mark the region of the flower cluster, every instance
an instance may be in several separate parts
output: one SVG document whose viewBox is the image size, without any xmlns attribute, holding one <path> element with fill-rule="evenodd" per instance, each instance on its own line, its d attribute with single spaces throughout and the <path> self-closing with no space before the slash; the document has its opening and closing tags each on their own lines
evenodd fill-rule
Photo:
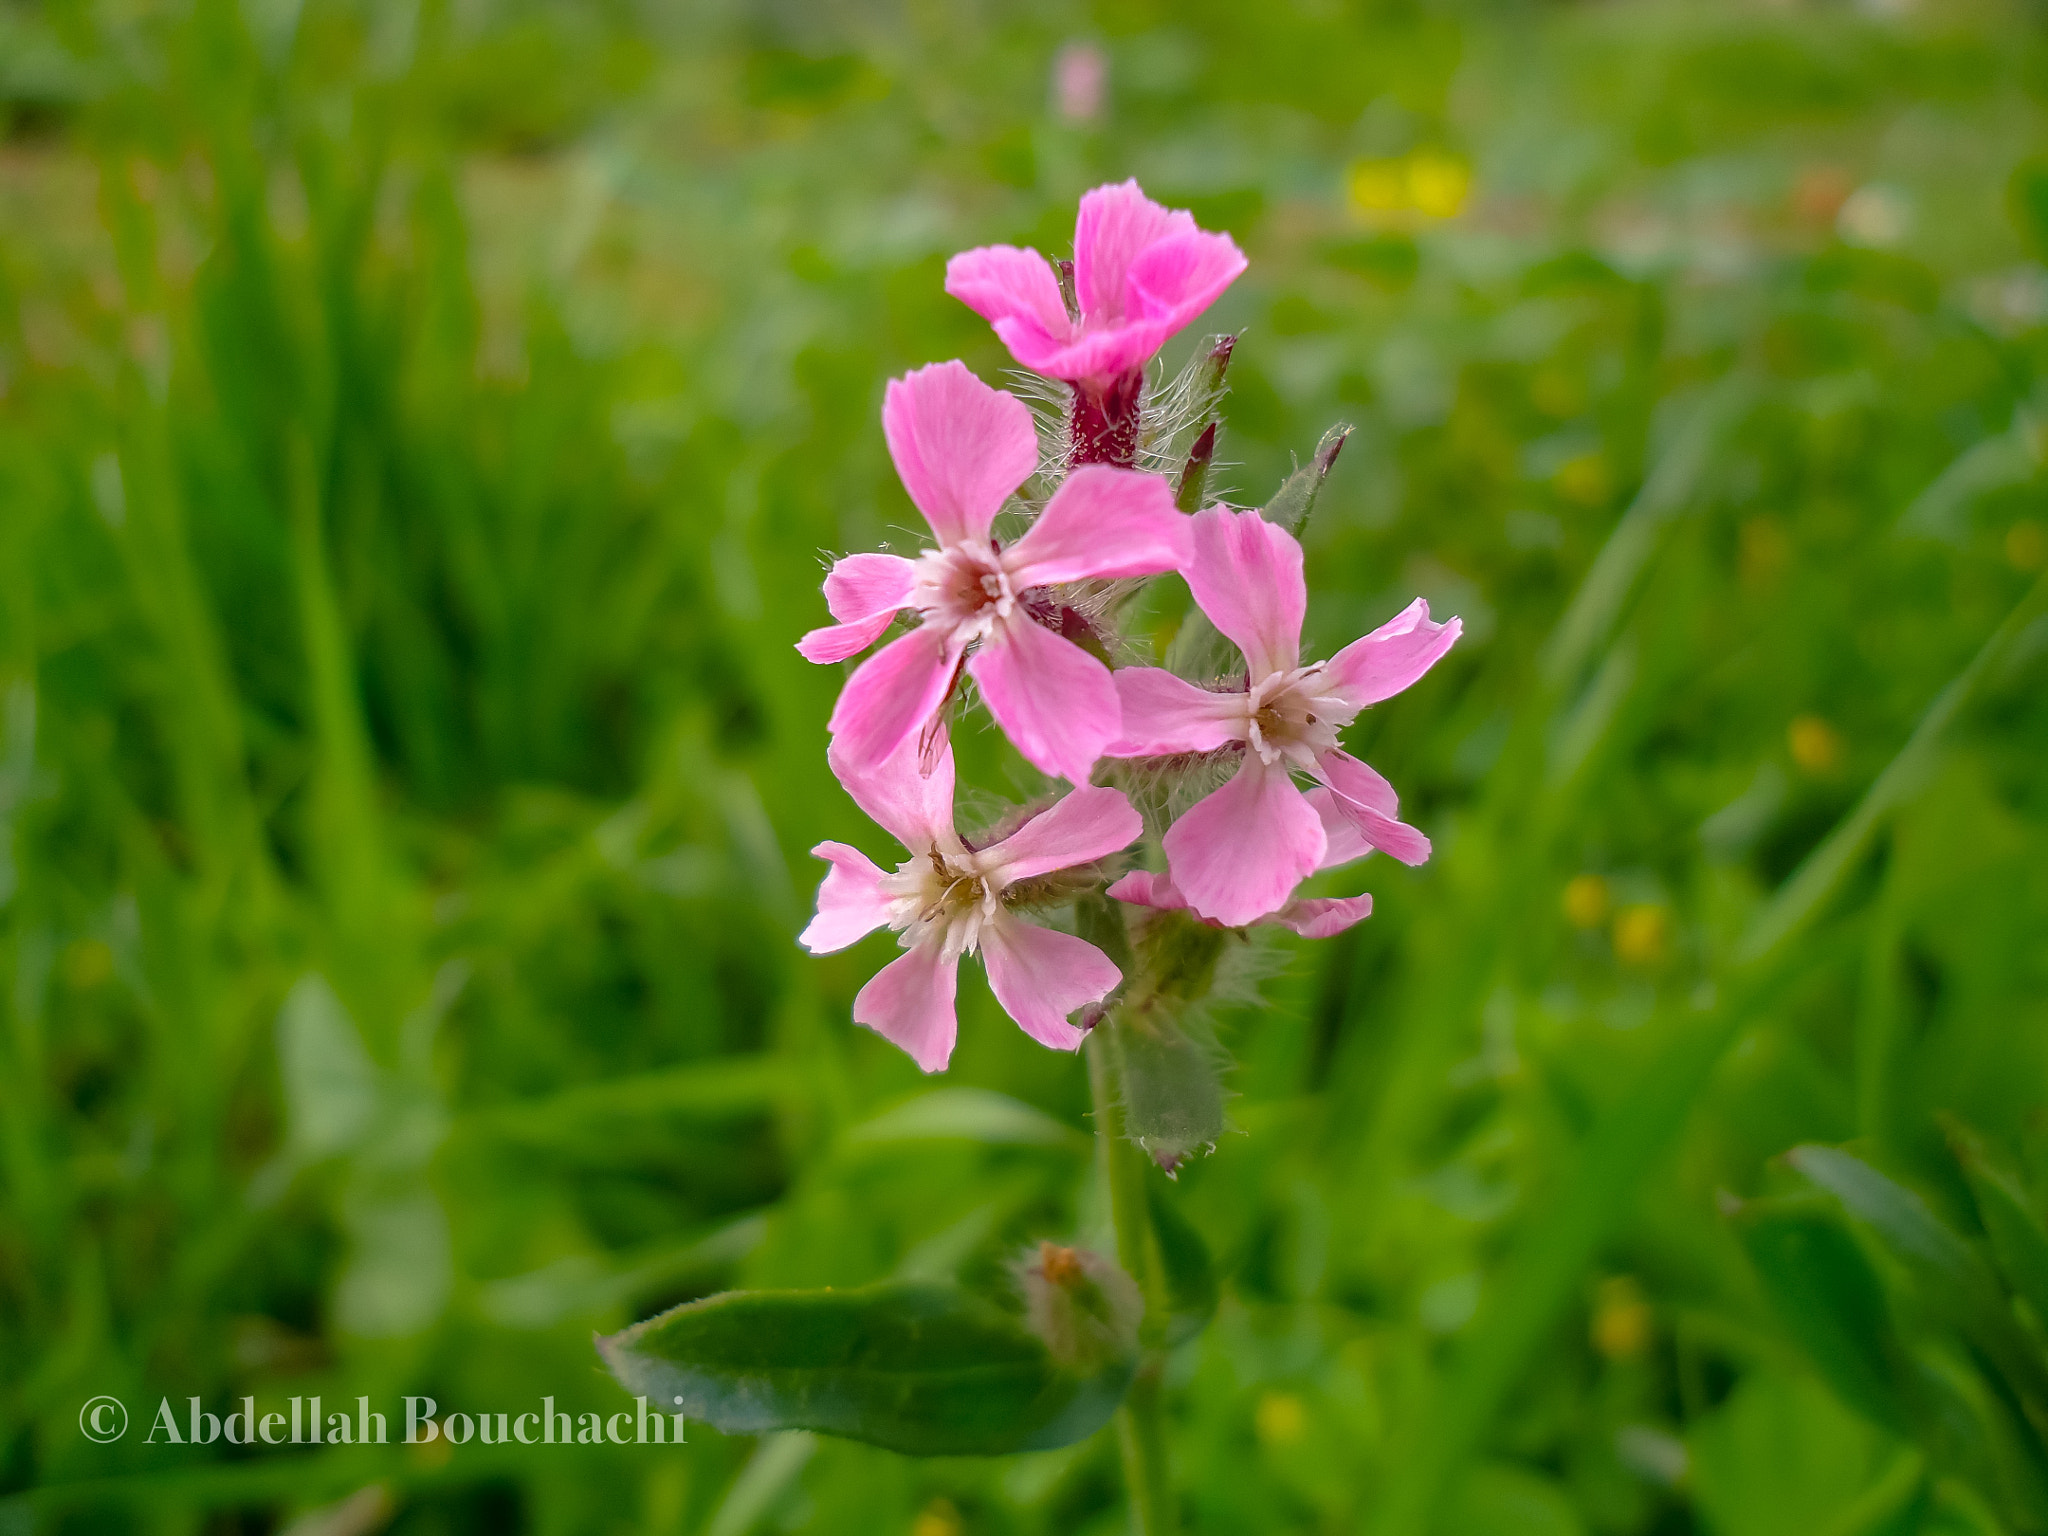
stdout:
<svg viewBox="0 0 2048 1536">
<path fill-rule="evenodd" d="M 833 624 L 807 633 L 797 647 L 812 662 L 843 663 L 870 648 L 905 615 L 913 622 L 852 671 L 830 720 L 830 765 L 855 800 L 909 852 L 892 874 L 839 842 L 813 850 L 831 865 L 802 943 L 823 954 L 888 926 L 906 950 L 858 993 L 853 1017 L 902 1047 L 928 1072 L 944 1068 L 954 1045 L 957 961 L 978 951 L 997 1000 L 1029 1035 L 1052 1048 L 1075 1049 L 1087 1033 L 1072 1015 L 1108 999 L 1126 978 L 1097 944 L 1026 917 L 1095 896 L 1228 929 L 1271 920 L 1312 938 L 1336 933 L 1370 913 L 1371 898 L 1299 899 L 1295 890 L 1308 875 L 1379 850 L 1412 865 L 1429 857 L 1428 838 L 1400 821 L 1394 788 L 1339 743 L 1357 714 L 1415 682 L 1458 639 L 1459 621 L 1433 622 L 1423 601 L 1325 661 L 1304 662 L 1299 650 L 1306 598 L 1302 548 L 1292 532 L 1254 511 L 1196 507 L 1216 435 L 1207 422 L 1177 483 L 1160 474 L 1180 428 L 1170 404 L 1196 390 L 1148 390 L 1148 368 L 1162 344 L 1197 318 L 1246 267 L 1237 245 L 1124 183 L 1082 197 L 1071 263 L 1004 245 L 968 251 L 949 262 L 945 288 L 989 321 L 1019 364 L 1049 381 L 1062 413 L 1045 458 L 1032 407 L 950 360 L 890 382 L 881 416 L 890 455 L 934 542 L 916 557 L 864 552 L 837 561 L 823 585 Z M 948 719 L 965 678 L 1023 758 L 1074 787 L 996 834 L 972 836 L 956 826 Z M 1111 662 L 1132 652 L 1113 621 L 1134 577 L 1181 575 L 1201 615 L 1243 658 L 1214 676 Z M 1122 789 L 1090 783 L 1122 759 L 1159 759 L 1154 776 L 1182 786 L 1224 780 L 1174 818 L 1157 842 L 1165 870 L 1119 869 L 1117 861 L 1146 836 L 1145 822 Z M 1029 525 L 1007 541 L 995 529 L 1004 512 Z M 1227 339 L 1209 357 L 1219 381 Z"/>
</svg>

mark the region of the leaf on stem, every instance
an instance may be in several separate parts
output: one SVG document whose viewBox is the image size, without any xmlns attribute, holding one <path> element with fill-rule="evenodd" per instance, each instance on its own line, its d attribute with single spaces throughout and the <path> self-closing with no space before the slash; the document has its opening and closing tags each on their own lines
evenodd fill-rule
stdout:
<svg viewBox="0 0 2048 1536">
<path fill-rule="evenodd" d="M 1787 1154 L 1792 1165 L 1818 1186 L 1835 1196 L 1852 1217 L 1866 1225 L 1907 1270 L 1924 1305 L 1972 1343 L 2013 1389 L 2041 1409 L 2048 1409 L 2048 1369 L 2037 1346 L 2022 1331 L 1997 1274 L 1973 1247 L 1938 1218 L 1921 1197 L 1849 1153 L 1828 1146 L 1804 1145 Z"/>
<path fill-rule="evenodd" d="M 1833 1212 L 1816 1206 L 1811 1196 L 1798 1200 L 1755 1200 L 1740 1207 L 1734 1224 L 1776 1315 L 1839 1397 L 1871 1420 L 1902 1435 L 1909 1432 L 1913 1417 L 1910 1406 L 1912 1376 L 1880 1279 L 1860 1247 Z"/>
<path fill-rule="evenodd" d="M 2029 1304 L 2039 1325 L 2048 1329 L 2048 1228 L 2044 1228 L 2040 1210 L 2014 1172 L 1994 1155 L 1987 1142 L 1969 1127 L 1951 1119 L 1946 1126 L 1952 1149 L 1963 1169 L 1997 1263 L 2011 1289 Z"/>
<path fill-rule="evenodd" d="M 734 1292 L 686 1304 L 596 1342 L 615 1378 L 630 1391 L 731 1434 L 803 1429 L 854 1439 L 913 1455 L 983 1455 L 1055 1448 L 1083 1439 L 1105 1423 L 1129 1386 L 1136 1350 L 1097 1350 L 1067 1365 L 1024 1322 L 956 1286 L 918 1282 L 889 1282 L 856 1289 Z"/>
</svg>

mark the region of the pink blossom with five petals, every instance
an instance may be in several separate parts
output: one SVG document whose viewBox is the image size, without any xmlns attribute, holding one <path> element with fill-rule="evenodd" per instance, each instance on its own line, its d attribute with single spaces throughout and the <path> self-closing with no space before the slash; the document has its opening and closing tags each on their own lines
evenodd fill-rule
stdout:
<svg viewBox="0 0 2048 1536">
<path fill-rule="evenodd" d="M 1081 784 L 1120 728 L 1116 685 L 1104 663 L 1032 617 L 1032 590 L 1069 582 L 1156 574 L 1185 564 L 1191 550 L 1191 529 L 1163 478 L 1102 465 L 1085 466 L 1068 475 L 1024 536 L 1005 548 L 990 533 L 1003 502 L 1037 467 L 1037 438 L 1029 409 L 1016 397 L 988 386 L 956 361 L 931 365 L 890 383 L 882 412 L 885 433 L 898 473 L 939 544 L 916 558 L 860 553 L 838 561 L 824 582 L 827 604 L 838 623 L 806 634 L 796 648 L 814 663 L 842 661 L 876 641 L 901 609 L 916 609 L 923 621 L 865 661 L 848 681 L 830 720 L 835 750 L 857 772 L 872 771 L 931 724 L 952 688 L 963 657 L 997 723 L 1033 765 Z"/>
<path fill-rule="evenodd" d="M 1046 376 L 1070 382 L 1107 380 L 1143 368 L 1165 341 L 1199 316 L 1245 269 L 1247 261 L 1228 234 L 1201 231 L 1187 211 L 1168 209 L 1148 199 L 1135 180 L 1096 188 L 1081 197 L 1075 234 L 1073 274 L 1079 317 L 1070 316 L 1055 269 L 1037 250 L 999 244 L 957 254 L 948 264 L 945 289 L 989 321 L 1020 365 Z"/>
<path fill-rule="evenodd" d="M 1301 546 L 1290 534 L 1258 516 L 1217 506 L 1192 518 L 1196 550 L 1183 571 L 1198 607 L 1246 656 L 1247 676 L 1241 688 L 1211 692 L 1158 668 L 1127 668 L 1116 673 L 1124 730 L 1107 755 L 1137 757 L 1216 751 L 1241 742 L 1244 756 L 1236 775 L 1177 819 L 1163 839 L 1173 884 L 1197 914 L 1226 926 L 1242 926 L 1281 909 L 1296 885 L 1322 864 L 1329 844 L 1322 819 L 1294 782 L 1297 770 L 1319 781 L 1366 843 L 1412 865 L 1427 861 L 1430 840 L 1398 819 L 1398 796 L 1384 777 L 1339 747 L 1340 733 L 1363 708 L 1397 694 L 1421 677 L 1458 639 L 1461 622 L 1434 623 L 1423 599 L 1327 661 L 1301 665 L 1298 648 L 1307 599 Z"/>
<path fill-rule="evenodd" d="M 884 926 L 899 931 L 905 953 L 878 972 L 856 996 L 852 1017 L 902 1048 L 928 1073 L 945 1069 L 955 1042 L 957 970 L 962 955 L 981 952 L 991 989 L 1004 1010 L 1032 1037 L 1052 1049 L 1077 1050 L 1086 1032 L 1067 1021 L 1072 1011 L 1103 999 L 1122 979 L 1118 967 L 1095 946 L 1075 936 L 1027 922 L 1005 904 L 1020 882 L 1099 859 L 1125 848 L 1142 834 L 1142 820 L 1119 790 L 1078 787 L 993 844 L 975 848 L 959 835 L 954 821 L 954 764 L 950 745 L 942 745 L 928 774 L 921 771 L 915 742 L 908 744 L 871 773 L 855 772 L 831 753 L 833 769 L 860 807 L 901 842 L 911 856 L 888 873 L 848 845 L 827 840 L 811 851 L 831 864 L 819 891 L 816 915 L 798 940 L 814 954 L 837 951 Z"/>
</svg>

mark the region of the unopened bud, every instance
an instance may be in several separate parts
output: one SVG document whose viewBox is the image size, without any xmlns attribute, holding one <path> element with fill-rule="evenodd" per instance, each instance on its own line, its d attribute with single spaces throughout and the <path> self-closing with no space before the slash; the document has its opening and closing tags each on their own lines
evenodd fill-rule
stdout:
<svg viewBox="0 0 2048 1536">
<path fill-rule="evenodd" d="M 1233 353 L 1237 335 L 1229 334 L 1216 337 L 1205 360 L 1204 398 L 1212 411 L 1223 393 L 1225 375 Z"/>
<path fill-rule="evenodd" d="M 1312 461 L 1319 477 L 1327 477 L 1352 430 L 1348 425 L 1333 428 L 1319 444 Z"/>
<path fill-rule="evenodd" d="M 1219 423 L 1211 421 L 1198 436 L 1191 448 L 1177 488 L 1176 505 L 1180 511 L 1192 514 L 1200 509 L 1209 471 L 1213 461 Z"/>
<path fill-rule="evenodd" d="M 1022 1263 L 1020 1275 L 1029 1325 L 1060 1364 L 1086 1370 L 1135 1354 L 1144 1304 L 1135 1282 L 1113 1262 L 1090 1251 L 1045 1242 Z"/>
<path fill-rule="evenodd" d="M 1309 465 L 1295 471 L 1284 483 L 1264 510 L 1266 520 L 1299 537 L 1323 484 L 1351 431 L 1350 426 L 1340 425 L 1330 429 L 1319 442 Z"/>
</svg>

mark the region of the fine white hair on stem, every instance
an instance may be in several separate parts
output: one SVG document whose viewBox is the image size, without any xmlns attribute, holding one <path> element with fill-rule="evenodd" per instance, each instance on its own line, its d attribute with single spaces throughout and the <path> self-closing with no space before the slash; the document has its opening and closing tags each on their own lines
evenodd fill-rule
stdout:
<svg viewBox="0 0 2048 1536">
<path fill-rule="evenodd" d="M 1211 347 L 1197 351 L 1181 369 L 1169 378 L 1157 358 L 1149 366 L 1133 468 L 1177 479 L 1196 434 L 1214 418 L 1227 388 L 1215 391 L 1206 378 Z M 1064 479 L 1073 467 L 1072 420 L 1074 387 L 1019 368 L 1005 371 L 1005 386 L 1031 408 L 1041 450 L 1038 474 L 1050 489 Z M 1211 476 L 1229 465 L 1218 460 L 1211 465 Z"/>
</svg>

